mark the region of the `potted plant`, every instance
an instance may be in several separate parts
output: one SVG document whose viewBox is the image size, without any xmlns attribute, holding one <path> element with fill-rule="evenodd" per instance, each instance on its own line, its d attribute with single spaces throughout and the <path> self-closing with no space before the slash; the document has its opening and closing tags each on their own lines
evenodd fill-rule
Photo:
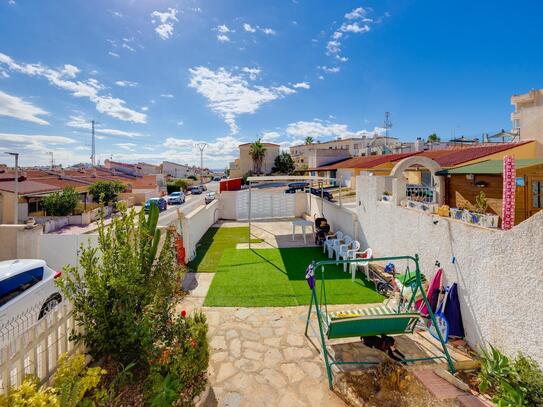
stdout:
<svg viewBox="0 0 543 407">
<path fill-rule="evenodd" d="M 487 213 L 488 205 L 487 199 L 485 194 L 482 190 L 476 198 L 475 213 L 472 212 L 473 219 L 478 218 L 478 224 L 482 226 L 494 228 L 498 226 L 498 215 Z"/>
<path fill-rule="evenodd" d="M 462 205 L 458 205 L 460 206 L 456 208 L 450 208 L 450 217 L 457 220 L 461 220 L 464 221 L 465 219 L 465 209 Z"/>
</svg>

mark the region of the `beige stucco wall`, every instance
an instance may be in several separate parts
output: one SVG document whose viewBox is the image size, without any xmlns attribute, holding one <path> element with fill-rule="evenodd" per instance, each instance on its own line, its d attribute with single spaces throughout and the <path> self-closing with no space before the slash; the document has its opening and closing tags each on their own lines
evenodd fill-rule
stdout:
<svg viewBox="0 0 543 407">
<path fill-rule="evenodd" d="M 364 244 L 372 248 L 376 256 L 410 255 L 419 254 L 422 272 L 430 278 L 434 273 L 436 260 L 440 262 L 445 272 L 446 284 L 458 283 L 461 306 L 467 341 L 476 349 L 488 341 L 512 356 L 520 351 L 533 357 L 543 366 L 543 349 L 540 344 L 543 333 L 543 302 L 535 300 L 543 291 L 543 232 L 543 211 L 508 231 L 491 230 L 397 206 L 390 202 L 382 202 L 378 200 L 384 188 L 384 177 L 358 176 L 357 181 L 357 216 L 363 233 L 360 237 Z M 451 261 L 453 255 L 456 259 L 456 266 Z"/>
<path fill-rule="evenodd" d="M 42 227 L 38 225 L 32 228 L 26 228 L 25 225 L 0 225 L 0 260 L 8 260 L 26 258 L 40 258 L 40 250 L 39 239 L 42 233 Z"/>
<path fill-rule="evenodd" d="M 266 149 L 265 156 L 263 161 L 261 170 L 264 175 L 270 173 L 274 165 L 275 158 L 280 154 L 280 146 L 264 143 L 263 143 Z M 240 155 L 239 162 L 239 172 L 238 176 L 241 176 L 249 171 L 253 171 L 253 161 L 249 153 L 250 149 L 250 144 L 239 145 L 239 151 Z"/>
</svg>

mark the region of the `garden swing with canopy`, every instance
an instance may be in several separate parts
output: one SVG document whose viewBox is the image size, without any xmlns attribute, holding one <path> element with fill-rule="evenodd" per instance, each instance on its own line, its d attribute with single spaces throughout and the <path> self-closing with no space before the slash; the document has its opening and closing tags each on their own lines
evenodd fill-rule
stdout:
<svg viewBox="0 0 543 407">
<path fill-rule="evenodd" d="M 427 322 L 431 322 L 431 326 L 437 326 L 437 322 L 434 314 L 422 285 L 422 277 L 420 272 L 418 255 L 413 256 L 402 256 L 365 259 L 342 260 L 342 261 L 329 260 L 311 263 L 307 269 L 306 278 L 312 292 L 304 335 L 307 336 L 313 307 L 315 308 L 319 329 L 322 349 L 330 390 L 333 386 L 332 365 L 365 365 L 378 364 L 378 362 L 364 361 L 337 361 L 332 359 L 327 349 L 327 340 L 354 337 L 363 337 L 381 335 L 413 334 L 417 326 L 428 327 L 427 323 L 417 324 L 423 317 L 419 311 L 415 309 L 415 302 L 418 296 L 422 299 L 428 310 Z M 326 291 L 324 269 L 325 265 L 336 265 L 341 263 L 374 262 L 382 261 L 387 262 L 400 260 L 413 261 L 415 266 L 415 276 L 413 280 L 410 299 L 407 303 L 400 301 L 397 307 L 390 307 L 384 304 L 372 307 L 352 310 L 329 312 L 326 297 Z M 407 363 L 440 359 L 445 359 L 452 374 L 455 370 L 450 354 L 447 348 L 446 341 L 439 329 L 437 329 L 437 337 L 442 347 L 443 355 L 410 359 L 404 359 L 402 363 Z M 315 270 L 321 267 L 320 299 L 317 299 Z M 406 273 L 410 273 L 408 268 Z"/>
</svg>

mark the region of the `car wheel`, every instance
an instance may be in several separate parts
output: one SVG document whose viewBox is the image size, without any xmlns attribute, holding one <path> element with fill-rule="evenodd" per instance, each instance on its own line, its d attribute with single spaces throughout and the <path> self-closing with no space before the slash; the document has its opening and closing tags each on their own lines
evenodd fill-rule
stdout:
<svg viewBox="0 0 543 407">
<path fill-rule="evenodd" d="M 42 307 L 39 314 L 38 320 L 42 319 L 42 318 L 54 309 L 57 305 L 61 303 L 62 299 L 61 295 L 59 293 L 55 293 L 48 298 Z"/>
</svg>

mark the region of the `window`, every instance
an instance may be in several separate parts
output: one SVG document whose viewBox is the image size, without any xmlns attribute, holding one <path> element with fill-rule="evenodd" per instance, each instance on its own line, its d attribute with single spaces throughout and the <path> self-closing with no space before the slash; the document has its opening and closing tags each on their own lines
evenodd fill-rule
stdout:
<svg viewBox="0 0 543 407">
<path fill-rule="evenodd" d="M 5 304 L 42 280 L 44 268 L 40 267 L 35 269 L 25 271 L 21 273 L 0 282 L 0 306 Z"/>
<path fill-rule="evenodd" d="M 543 180 L 533 180 L 531 184 L 532 188 L 531 187 L 532 197 L 532 208 L 537 209 L 542 209 L 543 207 Z"/>
</svg>

